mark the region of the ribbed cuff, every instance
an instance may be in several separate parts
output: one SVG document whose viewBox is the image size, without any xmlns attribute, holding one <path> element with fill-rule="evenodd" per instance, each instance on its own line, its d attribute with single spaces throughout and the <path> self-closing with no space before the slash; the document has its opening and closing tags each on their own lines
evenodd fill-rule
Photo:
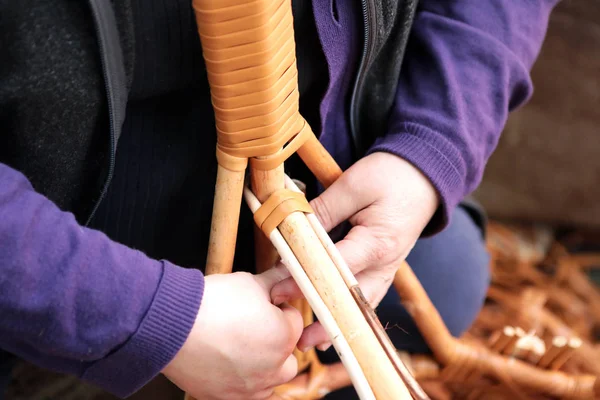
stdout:
<svg viewBox="0 0 600 400">
<path fill-rule="evenodd" d="M 430 181 L 437 191 L 440 198 L 440 206 L 423 232 L 423 236 L 431 236 L 441 231 L 449 224 L 452 212 L 464 196 L 466 171 L 465 162 L 456 148 L 442 137 L 442 135 L 426 127 L 412 123 L 402 123 L 391 133 L 377 140 L 367 153 L 386 152 L 394 154 L 408 161 L 421 171 Z"/>
<path fill-rule="evenodd" d="M 144 319 L 135 334 L 119 349 L 105 358 L 98 361 L 85 372 L 82 379 L 92 382 L 119 397 L 124 398 L 134 393 L 156 376 L 172 360 L 184 343 L 195 321 L 204 294 L 204 276 L 199 270 L 185 269 L 163 261 L 163 274 L 154 299 Z"/>
</svg>

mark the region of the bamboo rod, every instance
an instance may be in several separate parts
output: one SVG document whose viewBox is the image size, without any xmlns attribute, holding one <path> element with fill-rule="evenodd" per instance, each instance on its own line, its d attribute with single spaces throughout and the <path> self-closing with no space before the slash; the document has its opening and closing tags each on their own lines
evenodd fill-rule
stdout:
<svg viewBox="0 0 600 400">
<path fill-rule="evenodd" d="M 244 186 L 244 179 L 245 175 L 244 171 L 231 171 L 219 165 L 218 167 L 210 235 L 205 273 L 208 275 L 215 274 L 222 274 L 231 273 L 233 264 L 239 221 L 241 207 L 242 193 Z"/>
<path fill-rule="evenodd" d="M 357 280 L 335 245 L 327 233 L 314 214 L 310 213 L 306 213 L 306 217 L 315 233 L 336 267 L 346 285 L 350 290 L 354 298 L 385 351 L 412 394 L 419 399 L 428 399 L 427 395 L 423 390 L 403 363 L 389 337 L 362 293 Z M 301 192 L 294 182 L 286 174 L 286 187 L 297 192 Z"/>
<path fill-rule="evenodd" d="M 342 171 L 332 157 L 313 134 L 298 150 L 297 152 L 300 157 L 322 185 L 327 189 L 342 173 Z"/>
<path fill-rule="evenodd" d="M 375 394 L 377 399 L 412 399 L 403 382 L 372 330 L 363 317 L 361 311 L 326 252 L 322 247 L 305 216 L 300 213 L 293 213 L 281 224 L 279 229 L 286 240 L 291 246 L 296 256 L 308 275 L 326 304 L 332 311 L 341 331 L 348 335 L 347 339 L 361 366 Z"/>
<path fill-rule="evenodd" d="M 515 329 L 510 326 L 505 326 L 502 330 L 497 332 L 492 337 L 489 344 L 491 351 L 497 353 L 502 354 L 507 346 L 515 335 Z M 472 384 L 478 379 L 482 377 L 481 371 L 474 369 L 466 376 L 465 381 L 466 384 Z M 471 397 L 475 398 L 478 396 L 472 392 Z M 475 393 L 478 390 L 474 390 Z"/>
<path fill-rule="evenodd" d="M 554 359 L 550 365 L 550 369 L 557 370 L 561 369 L 564 364 L 572 357 L 576 350 L 580 348 L 583 342 L 578 338 L 571 338 L 568 342 L 563 351 Z"/>
<path fill-rule="evenodd" d="M 285 188 L 284 171 L 284 165 L 283 164 L 271 170 L 260 170 L 251 167 L 251 172 L 250 176 L 252 191 L 261 203 L 265 202 L 273 192 Z M 255 224 L 254 233 L 255 231 L 256 267 L 258 273 L 262 273 L 275 265 L 280 257 L 270 241 L 259 228 Z"/>
<path fill-rule="evenodd" d="M 282 164 L 271 170 L 262 170 L 251 167 L 250 181 L 253 193 L 261 203 L 265 202 L 271 194 L 285 187 L 285 180 L 284 165 Z M 255 260 L 257 272 L 261 273 L 273 267 L 279 261 L 280 256 L 268 237 L 262 231 L 255 223 L 254 226 L 255 250 Z M 293 353 L 298 363 L 298 371 L 302 371 L 308 367 L 312 361 L 318 361 L 314 348 L 304 353 L 295 347 Z M 312 311 L 304 299 L 297 299 L 288 304 L 301 311 L 303 317 L 304 325 L 307 326 L 314 321 Z"/>
<path fill-rule="evenodd" d="M 400 376 L 358 307 L 339 272 L 315 233 L 305 215 L 300 212 L 294 212 L 285 219 L 279 226 L 278 230 L 293 251 L 295 256 L 314 286 L 318 294 L 332 314 L 340 330 L 344 335 L 364 374 L 377 399 L 411 399 L 409 392 Z M 254 195 L 247 189 L 245 195 L 247 199 Z"/>
<path fill-rule="evenodd" d="M 362 399 L 368 399 L 375 398 L 366 377 L 364 372 L 360 369 L 359 364 L 349 344 L 336 321 L 333 312 L 323 300 L 306 272 L 295 255 L 292 249 L 279 231 L 276 229 L 270 233 L 270 239 L 280 255 L 284 264 L 288 269 L 331 339 L 334 346 L 340 355 L 340 359 L 348 371 L 355 387 Z M 259 208 L 261 204 L 251 191 L 246 188 L 244 192 L 245 199 L 253 213 Z"/>
<path fill-rule="evenodd" d="M 551 345 L 539 361 L 537 365 L 542 368 L 547 368 L 556 357 L 562 350 L 567 343 L 567 339 L 561 336 L 553 338 Z"/>
</svg>

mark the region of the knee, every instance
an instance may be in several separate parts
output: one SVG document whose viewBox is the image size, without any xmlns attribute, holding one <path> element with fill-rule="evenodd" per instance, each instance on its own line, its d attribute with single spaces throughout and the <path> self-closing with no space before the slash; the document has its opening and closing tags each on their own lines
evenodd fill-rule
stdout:
<svg viewBox="0 0 600 400">
<path fill-rule="evenodd" d="M 451 224 L 446 230 L 431 238 L 420 240 L 407 260 L 412 267 L 452 335 L 459 336 L 468 330 L 481 310 L 483 306 L 490 281 L 489 258 L 481 232 L 472 219 L 463 209 L 458 208 L 453 215 Z"/>
</svg>

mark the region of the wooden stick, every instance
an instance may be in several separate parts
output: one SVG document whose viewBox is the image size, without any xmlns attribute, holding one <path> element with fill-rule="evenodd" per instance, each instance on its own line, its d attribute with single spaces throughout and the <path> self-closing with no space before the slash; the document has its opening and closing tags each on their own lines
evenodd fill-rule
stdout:
<svg viewBox="0 0 600 400">
<path fill-rule="evenodd" d="M 592 346 L 586 341 L 584 341 L 579 352 L 575 355 L 578 362 L 582 363 L 585 369 L 598 376 L 600 376 L 600 363 L 597 362 L 597 358 L 593 356 L 595 352 Z M 547 310 L 543 310 L 541 316 L 543 319 L 545 324 L 554 335 L 563 335 L 569 337 L 579 335 L 575 331 L 565 324 L 557 317 Z"/>
<path fill-rule="evenodd" d="M 285 179 L 284 168 L 283 164 L 272 170 L 259 170 L 252 167 L 250 176 L 252 191 L 261 203 L 265 202 L 273 192 L 285 188 Z M 255 238 L 256 260 L 257 272 L 261 273 L 274 266 L 280 257 L 267 236 L 255 225 Z"/>
<path fill-rule="evenodd" d="M 558 370 L 572 357 L 576 350 L 580 348 L 583 342 L 578 338 L 571 338 L 568 342 L 563 351 L 559 354 L 555 358 L 550 365 L 550 369 L 554 370 Z"/>
<path fill-rule="evenodd" d="M 213 274 L 222 274 L 231 273 L 232 269 L 241 207 L 242 193 L 244 186 L 245 171 L 231 171 L 219 165 L 217 175 L 210 235 L 205 273 L 208 275 Z"/>
<path fill-rule="evenodd" d="M 358 282 L 343 258 L 341 254 L 315 215 L 307 212 L 306 216 L 311 226 L 339 272 L 369 324 L 400 375 L 413 395 L 419 399 L 428 399 L 427 395 L 417 382 L 399 357 L 395 348 L 384 329 L 377 318 L 374 312 L 364 297 L 360 288 Z M 286 174 L 286 187 L 297 192 L 301 192 L 294 182 Z"/>
<path fill-rule="evenodd" d="M 518 340 L 526 335 L 522 328 L 518 327 L 514 327 L 514 337 L 513 335 L 505 346 L 501 353 L 502 354 L 511 356 L 514 355 L 514 354 Z"/>
<path fill-rule="evenodd" d="M 387 355 L 380 345 L 373 331 L 362 316 L 361 311 L 348 290 L 337 270 L 318 240 L 305 216 L 300 213 L 293 213 L 280 226 L 280 231 L 292 248 L 296 256 L 307 273 L 322 298 L 332 312 L 341 330 L 348 335 L 347 339 L 361 366 L 375 394 L 378 399 L 411 399 L 410 395 Z"/>
<path fill-rule="evenodd" d="M 506 347 L 515 335 L 515 329 L 510 326 L 505 326 L 502 330 L 497 332 L 497 334 L 492 337 L 490 341 L 490 348 L 492 352 L 502 353 Z M 473 370 L 466 376 L 465 381 L 466 384 L 471 384 L 481 377 L 482 375 L 481 371 L 477 370 Z M 477 398 L 478 394 L 472 392 L 471 397 L 473 398 Z M 476 392 L 477 390 L 472 391 Z"/>
<path fill-rule="evenodd" d="M 542 368 L 547 368 L 556 357 L 562 350 L 567 343 L 567 338 L 560 336 L 556 336 L 552 341 L 551 345 L 546 352 L 539 361 L 537 365 Z"/>
<path fill-rule="evenodd" d="M 280 224 L 278 229 L 302 266 L 320 297 L 332 314 L 341 332 L 345 333 L 348 343 L 360 365 L 372 390 L 377 399 L 412 399 L 402 379 L 398 373 L 362 314 L 336 267 L 303 213 L 295 212 L 290 215 Z M 254 196 L 248 189 L 244 191 L 247 201 Z M 250 205 L 254 212 L 258 207 L 255 203 Z M 279 245 L 274 243 L 279 252 Z"/>
<path fill-rule="evenodd" d="M 492 351 L 500 353 L 503 353 L 505 349 L 511 342 L 516 335 L 514 327 L 510 326 L 505 326 L 502 331 L 499 339 L 491 347 Z"/>
<path fill-rule="evenodd" d="M 280 255 L 283 263 L 288 269 L 324 328 L 327 332 L 340 356 L 340 359 L 348 371 L 357 392 L 361 395 L 361 399 L 366 399 L 375 398 L 366 378 L 355 356 L 335 319 L 333 314 L 327 306 L 299 262 L 294 253 L 280 232 L 276 228 L 270 235 L 270 239 Z M 251 191 L 246 188 L 244 192 L 244 196 L 252 212 L 256 212 L 261 204 Z"/>
<path fill-rule="evenodd" d="M 342 173 L 342 171 L 332 157 L 326 150 L 315 136 L 313 134 L 303 146 L 298 149 L 297 153 L 311 171 L 317 178 L 322 185 L 327 189 Z"/>
</svg>

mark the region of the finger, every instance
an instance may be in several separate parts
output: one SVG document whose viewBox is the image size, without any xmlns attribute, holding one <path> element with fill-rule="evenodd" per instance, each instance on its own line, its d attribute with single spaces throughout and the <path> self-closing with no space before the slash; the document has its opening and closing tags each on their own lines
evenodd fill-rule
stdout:
<svg viewBox="0 0 600 400">
<path fill-rule="evenodd" d="M 283 304 L 281 308 L 282 315 L 290 329 L 289 331 L 287 347 L 286 349 L 291 353 L 298 342 L 301 336 L 304 329 L 304 323 L 301 312 L 296 308 L 286 304 Z"/>
<path fill-rule="evenodd" d="M 379 265 L 384 258 L 389 256 L 388 246 L 379 239 L 374 236 L 369 228 L 359 225 L 352 228 L 346 237 L 337 243 L 336 246 L 344 260 L 354 275 L 368 268 Z M 292 278 L 288 278 L 276 283 L 271 290 L 270 294 L 274 304 L 279 304 L 302 298 L 303 294 L 297 284 Z"/>
<path fill-rule="evenodd" d="M 276 375 L 276 379 L 275 386 L 281 385 L 286 383 L 290 381 L 297 375 L 298 371 L 298 363 L 296 358 L 292 353 L 286 360 Z"/>
<path fill-rule="evenodd" d="M 376 308 L 379 304 L 389 289 L 393 280 L 394 274 L 396 270 L 392 265 L 390 267 L 379 270 L 368 270 L 361 273 L 356 276 L 358 282 L 362 292 L 371 307 Z M 305 328 L 298 342 L 297 348 L 304 352 L 313 347 L 317 347 L 320 351 L 325 351 L 331 344 L 330 338 L 321 324 L 318 321 Z"/>
<path fill-rule="evenodd" d="M 344 260 L 354 275 L 356 275 L 362 271 L 374 267 L 378 269 L 383 264 L 389 263 L 388 258 L 395 253 L 391 245 L 379 238 L 374 233 L 374 229 L 360 225 L 356 225 L 351 229 L 344 239 L 335 244 Z"/>
<path fill-rule="evenodd" d="M 279 264 L 274 267 L 262 273 L 255 276 L 257 283 L 264 288 L 267 293 L 269 293 L 274 285 L 290 277 L 290 274 L 286 267 L 282 264 Z"/>
<path fill-rule="evenodd" d="M 372 308 L 375 309 L 379 304 L 390 288 L 393 281 L 394 275 L 397 269 L 395 265 L 401 265 L 398 263 L 376 270 L 366 270 L 356 275 L 359 286 L 364 296 Z"/>
<path fill-rule="evenodd" d="M 269 389 L 262 390 L 259 392 L 253 394 L 249 399 L 250 400 L 269 400 L 273 399 L 273 396 L 274 388 L 267 388 Z"/>
<path fill-rule="evenodd" d="M 330 338 L 323 327 L 320 322 L 316 321 L 304 329 L 297 346 L 300 351 L 305 352 L 314 347 L 322 345 L 330 342 Z"/>
<path fill-rule="evenodd" d="M 279 305 L 285 302 L 289 302 L 289 301 L 302 298 L 303 294 L 301 290 L 295 281 L 292 277 L 290 277 L 274 285 L 270 293 L 272 301 L 274 305 Z"/>
<path fill-rule="evenodd" d="M 316 346 L 318 350 L 322 351 L 326 351 L 327 350 L 331 347 L 332 343 L 331 341 L 329 341 L 319 344 Z"/>
</svg>

